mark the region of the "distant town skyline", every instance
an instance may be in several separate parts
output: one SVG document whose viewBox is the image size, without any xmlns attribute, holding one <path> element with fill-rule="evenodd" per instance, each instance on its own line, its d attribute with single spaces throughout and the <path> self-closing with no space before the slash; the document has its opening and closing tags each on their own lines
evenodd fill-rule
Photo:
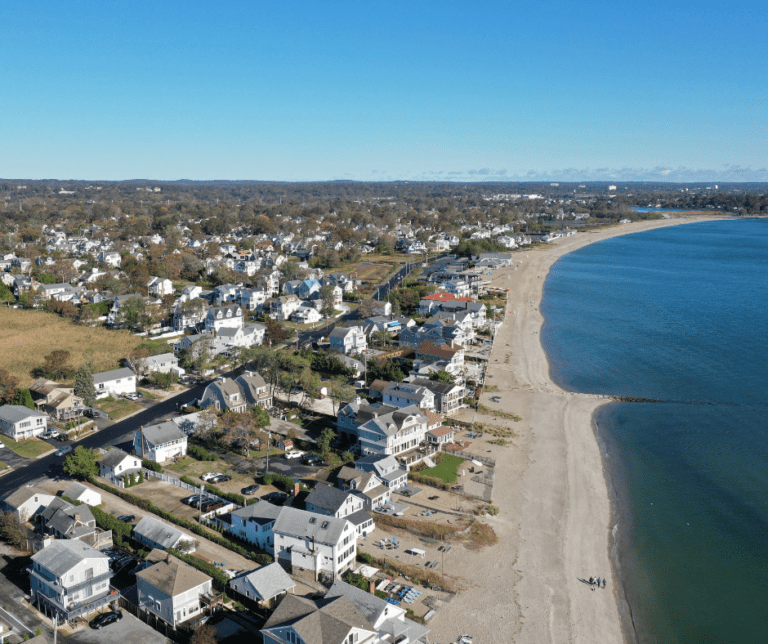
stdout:
<svg viewBox="0 0 768 644">
<path fill-rule="evenodd" d="M 88 0 L 66 5 L 46 0 L 32 4 L 11 0 L 3 5 L 4 38 L 0 42 L 4 71 L 0 178 L 105 180 L 156 179 L 305 181 L 326 180 L 575 181 L 768 182 L 768 89 L 759 79 L 765 77 L 768 15 L 756 2 L 648 2 L 639 7 L 605 2 L 536 4 L 439 2 L 337 3 L 281 3 L 138 2 L 113 6 Z"/>
</svg>

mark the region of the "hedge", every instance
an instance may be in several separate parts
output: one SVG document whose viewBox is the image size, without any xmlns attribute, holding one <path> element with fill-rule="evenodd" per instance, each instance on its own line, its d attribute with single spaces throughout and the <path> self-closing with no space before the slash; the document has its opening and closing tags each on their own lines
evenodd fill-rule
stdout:
<svg viewBox="0 0 768 644">
<path fill-rule="evenodd" d="M 142 459 L 142 466 L 147 469 L 151 470 L 155 472 L 162 473 L 163 469 L 161 465 L 155 462 L 146 459 Z"/>
<path fill-rule="evenodd" d="M 212 453 L 202 447 L 194 445 L 189 445 L 187 450 L 187 454 L 193 458 L 199 461 L 215 461 L 219 460 L 218 454 Z"/>
<path fill-rule="evenodd" d="M 291 477 L 285 475 L 274 473 L 267 473 L 262 476 L 262 480 L 265 485 L 272 485 L 285 492 L 291 494 L 294 488 L 295 480 Z"/>
<path fill-rule="evenodd" d="M 209 563 L 194 555 L 181 553 L 180 551 L 173 549 L 169 549 L 168 552 L 182 561 L 209 575 L 213 580 L 213 585 L 216 590 L 223 592 L 226 588 L 229 581 L 229 577 L 224 572 L 222 568 L 213 564 Z"/>
</svg>

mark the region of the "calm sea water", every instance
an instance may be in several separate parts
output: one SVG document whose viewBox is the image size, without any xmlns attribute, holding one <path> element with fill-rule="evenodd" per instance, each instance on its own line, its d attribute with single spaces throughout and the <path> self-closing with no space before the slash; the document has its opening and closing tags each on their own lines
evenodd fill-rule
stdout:
<svg viewBox="0 0 768 644">
<path fill-rule="evenodd" d="M 747 220 L 690 224 L 625 236 L 590 245 L 557 261 L 546 283 L 542 308 L 546 321 L 542 334 L 555 382 L 574 391 L 663 399 L 665 403 L 611 403 L 596 414 L 599 436 L 606 446 L 608 471 L 616 496 L 618 555 L 622 581 L 640 643 L 768 643 L 768 310 L 768 221 Z"/>
</svg>

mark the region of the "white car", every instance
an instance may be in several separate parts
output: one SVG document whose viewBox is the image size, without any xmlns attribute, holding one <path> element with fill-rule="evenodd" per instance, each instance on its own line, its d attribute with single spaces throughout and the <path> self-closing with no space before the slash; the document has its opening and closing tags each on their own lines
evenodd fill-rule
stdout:
<svg viewBox="0 0 768 644">
<path fill-rule="evenodd" d="M 5 447 L 6 447 L 4 443 L 0 442 L 0 449 L 5 449 Z"/>
<path fill-rule="evenodd" d="M 284 454 L 284 458 L 290 460 L 299 458 L 304 455 L 304 452 L 300 450 L 290 450 Z"/>
<path fill-rule="evenodd" d="M 200 478 L 204 481 L 209 481 L 217 477 L 223 476 L 223 474 L 214 472 L 210 472 L 203 474 Z"/>
</svg>

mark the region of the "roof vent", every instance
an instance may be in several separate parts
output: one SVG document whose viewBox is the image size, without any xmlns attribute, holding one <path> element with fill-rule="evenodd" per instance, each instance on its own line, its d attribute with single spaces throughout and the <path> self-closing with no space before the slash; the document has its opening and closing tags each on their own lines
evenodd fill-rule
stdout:
<svg viewBox="0 0 768 644">
<path fill-rule="evenodd" d="M 329 523 L 328 521 L 324 521 L 321 525 L 321 529 L 327 529 L 329 525 Z"/>
</svg>

